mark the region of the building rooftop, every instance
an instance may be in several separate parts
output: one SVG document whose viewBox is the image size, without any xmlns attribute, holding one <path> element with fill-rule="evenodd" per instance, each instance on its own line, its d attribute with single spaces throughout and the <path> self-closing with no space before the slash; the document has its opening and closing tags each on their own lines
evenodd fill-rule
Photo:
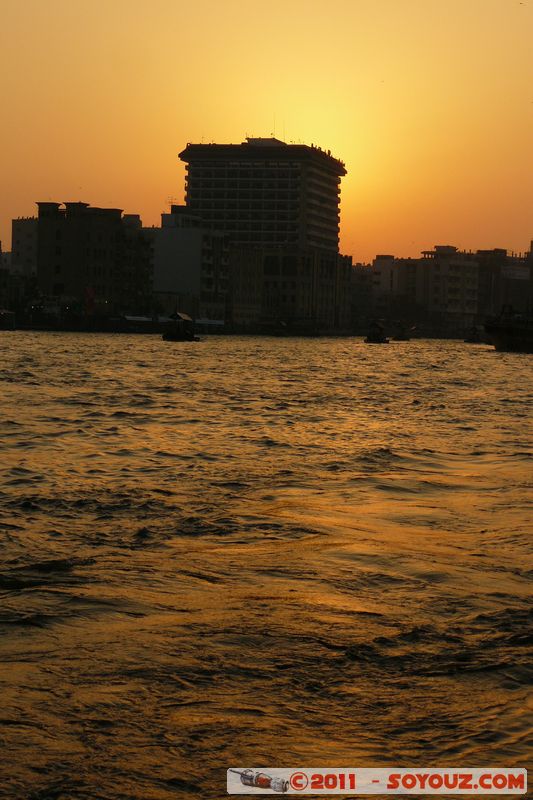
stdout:
<svg viewBox="0 0 533 800">
<path fill-rule="evenodd" d="M 38 208 L 40 217 L 43 213 L 47 216 L 53 215 L 73 217 L 74 216 L 106 216 L 121 217 L 124 209 L 112 208 L 104 208 L 92 206 L 88 203 L 80 201 L 64 201 L 63 203 L 48 201 L 36 201 Z"/>
<path fill-rule="evenodd" d="M 287 146 L 285 142 L 276 138 L 272 137 L 266 138 L 262 138 L 246 137 L 246 141 L 241 143 L 244 145 L 246 144 L 254 146 L 277 146 L 281 145 L 283 146 Z"/>
<path fill-rule="evenodd" d="M 280 160 L 313 160 L 327 166 L 339 175 L 346 175 L 345 163 L 333 157 L 330 150 L 326 151 L 314 145 L 294 144 L 288 144 L 275 138 L 255 138 L 247 137 L 245 141 L 239 144 L 219 144 L 215 143 L 203 144 L 188 143 L 185 149 L 179 153 L 179 158 L 183 161 L 202 160 L 227 158 L 249 160 L 263 160 L 267 159 Z"/>
</svg>

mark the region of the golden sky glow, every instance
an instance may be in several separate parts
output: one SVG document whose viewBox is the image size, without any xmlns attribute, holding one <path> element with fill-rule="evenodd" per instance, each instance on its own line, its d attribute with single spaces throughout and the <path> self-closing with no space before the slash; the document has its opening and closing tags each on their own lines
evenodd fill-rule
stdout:
<svg viewBox="0 0 533 800">
<path fill-rule="evenodd" d="M 0 175 L 0 237 L 6 250 L 10 245 L 10 218 L 35 214 L 34 200 L 80 200 L 142 214 L 144 224 L 157 224 L 171 197 L 182 202 L 184 170 L 177 153 L 190 141 L 241 142 L 246 134 L 318 144 L 346 162 L 348 176 L 342 182 L 341 249 L 356 260 L 370 260 L 378 251 L 412 256 L 438 242 L 469 248 L 496 246 L 525 251 L 533 234 L 533 0 L 221 0 L 72 0 L 0 0 L 2 34 L 0 41 Z"/>
</svg>

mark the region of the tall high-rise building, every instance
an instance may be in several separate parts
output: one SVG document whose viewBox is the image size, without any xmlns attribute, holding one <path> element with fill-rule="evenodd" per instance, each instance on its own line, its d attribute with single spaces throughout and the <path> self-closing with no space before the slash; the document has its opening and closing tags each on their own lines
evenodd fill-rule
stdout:
<svg viewBox="0 0 533 800">
<path fill-rule="evenodd" d="M 247 138 L 245 142 L 238 144 L 188 144 L 179 157 L 187 163 L 186 202 L 188 207 L 216 229 L 229 233 L 235 246 L 256 247 L 264 249 L 287 248 L 318 248 L 338 252 L 339 226 L 340 178 L 347 173 L 344 164 L 327 152 L 313 146 L 287 144 L 274 138 L 260 139 Z"/>
<path fill-rule="evenodd" d="M 257 285 L 257 252 L 261 253 L 262 286 L 259 316 L 264 320 L 307 325 L 323 329 L 343 328 L 346 315 L 343 307 L 345 295 L 339 282 L 345 283 L 346 267 L 339 261 L 340 180 L 347 170 L 342 162 L 318 147 L 286 143 L 274 138 L 248 138 L 240 144 L 188 144 L 179 157 L 187 164 L 186 203 L 191 212 L 199 216 L 206 225 L 228 235 L 239 268 L 230 269 L 232 323 L 250 322 L 250 302 L 241 315 L 239 299 L 249 294 L 249 289 L 239 284 L 246 276 L 246 259 L 254 271 L 254 285 Z"/>
</svg>

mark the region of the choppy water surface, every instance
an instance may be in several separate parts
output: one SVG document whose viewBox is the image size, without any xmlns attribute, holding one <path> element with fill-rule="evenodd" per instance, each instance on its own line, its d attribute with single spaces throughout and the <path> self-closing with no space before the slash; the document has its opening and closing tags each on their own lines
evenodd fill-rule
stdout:
<svg viewBox="0 0 533 800">
<path fill-rule="evenodd" d="M 24 333 L 0 333 L 1 436 L 0 793 L 2 797 L 42 800 L 223 798 L 227 766 L 372 766 L 376 765 L 527 766 L 531 640 L 529 593 L 533 571 L 527 536 L 532 447 L 530 423 L 533 362 L 529 356 L 496 353 L 487 346 L 421 341 L 369 347 L 356 339 L 211 338 L 201 343 L 164 343 L 157 337 Z"/>
</svg>

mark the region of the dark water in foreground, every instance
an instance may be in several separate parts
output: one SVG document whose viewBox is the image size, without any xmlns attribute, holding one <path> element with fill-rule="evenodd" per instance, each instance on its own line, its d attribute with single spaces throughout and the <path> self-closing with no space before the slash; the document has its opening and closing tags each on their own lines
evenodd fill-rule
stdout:
<svg viewBox="0 0 533 800">
<path fill-rule="evenodd" d="M 531 657 L 531 551 L 527 537 L 531 483 L 533 362 L 529 356 L 496 353 L 486 346 L 421 341 L 369 347 L 360 340 L 296 340 L 215 338 L 199 343 L 164 343 L 156 337 L 28 333 L 0 333 L 1 416 L 0 571 L 0 797 L 42 800 L 224 798 L 227 766 L 461 766 L 527 766 L 532 705 L 528 698 Z"/>
</svg>

